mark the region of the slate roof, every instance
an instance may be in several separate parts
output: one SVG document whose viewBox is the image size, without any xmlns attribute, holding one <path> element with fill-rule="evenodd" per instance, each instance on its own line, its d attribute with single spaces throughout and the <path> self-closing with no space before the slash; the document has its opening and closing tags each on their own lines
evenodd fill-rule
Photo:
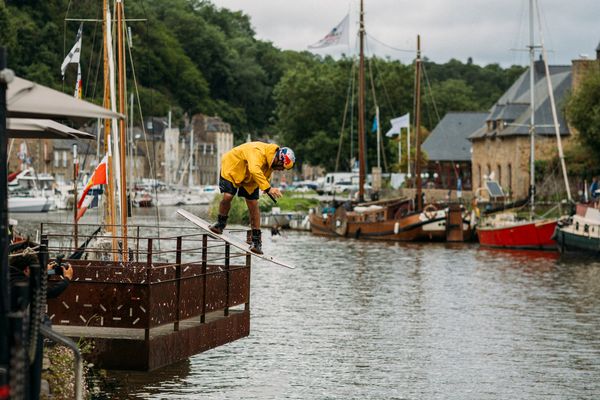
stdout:
<svg viewBox="0 0 600 400">
<path fill-rule="evenodd" d="M 485 125 L 474 131 L 468 138 L 472 140 L 488 137 L 519 136 L 529 134 L 530 112 L 530 71 L 528 68 L 500 98 L 491 109 L 485 121 L 493 121 L 502 120 L 506 125 L 501 129 L 488 130 Z M 553 120 L 543 62 L 537 60 L 534 66 L 535 122 L 537 135 L 555 135 Z M 571 87 L 572 74 L 570 66 L 549 66 L 551 81 L 557 109 L 561 135 L 569 135 L 568 126 L 564 117 L 561 112 L 561 105 Z"/>
<path fill-rule="evenodd" d="M 422 149 L 426 151 L 430 161 L 471 161 L 471 142 L 467 139 L 475 130 L 485 124 L 485 120 L 488 115 L 488 112 L 448 112 L 442 119 L 426 139 L 422 145 Z"/>
</svg>

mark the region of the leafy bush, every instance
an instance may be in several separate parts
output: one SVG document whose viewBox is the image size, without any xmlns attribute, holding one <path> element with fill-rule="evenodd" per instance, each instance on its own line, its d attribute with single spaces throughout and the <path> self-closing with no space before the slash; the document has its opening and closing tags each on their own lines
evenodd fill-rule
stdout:
<svg viewBox="0 0 600 400">
<path fill-rule="evenodd" d="M 235 196 L 231 204 L 228 219 L 228 224 L 249 224 L 249 217 L 247 208 L 245 200 L 241 197 Z M 218 214 L 219 204 L 222 198 L 222 195 L 217 195 L 213 200 L 210 206 L 209 210 L 209 214 L 210 218 L 216 221 Z"/>
</svg>

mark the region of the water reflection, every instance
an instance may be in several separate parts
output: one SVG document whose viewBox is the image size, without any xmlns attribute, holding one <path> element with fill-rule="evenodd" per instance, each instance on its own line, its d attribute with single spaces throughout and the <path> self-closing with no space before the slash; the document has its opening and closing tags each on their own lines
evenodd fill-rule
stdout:
<svg viewBox="0 0 600 400">
<path fill-rule="evenodd" d="M 189 361 L 147 374 L 112 374 L 123 381 L 117 389 L 107 389 L 107 395 L 114 398 L 175 399 L 217 398 L 222 399 L 363 399 L 367 398 L 446 399 L 594 399 L 600 392 L 600 265 L 596 258 L 564 257 L 557 253 L 481 249 L 475 244 L 418 244 L 376 243 L 315 237 L 304 233 L 286 232 L 286 236 L 273 239 L 265 235 L 264 250 L 299 266 L 295 271 L 279 268 L 260 261 L 253 261 L 251 296 L 251 333 L 249 337 L 193 357 Z M 163 221 L 173 216 L 166 211 Z"/>
</svg>

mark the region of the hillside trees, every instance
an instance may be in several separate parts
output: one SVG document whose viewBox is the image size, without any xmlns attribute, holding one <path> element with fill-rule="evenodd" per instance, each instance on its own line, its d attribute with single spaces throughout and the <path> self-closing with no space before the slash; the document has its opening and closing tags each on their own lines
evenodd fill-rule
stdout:
<svg viewBox="0 0 600 400">
<path fill-rule="evenodd" d="M 305 51 L 280 50 L 271 43 L 257 39 L 250 18 L 241 12 L 218 8 L 208 0 L 125 0 L 126 18 L 145 20 L 130 22 L 132 37 L 132 57 L 140 93 L 139 99 L 144 116 L 165 116 L 169 109 L 174 111 L 175 123 L 182 123 L 181 117 L 199 112 L 210 115 L 218 115 L 231 125 L 238 144 L 251 132 L 253 138 L 271 138 L 294 148 L 299 160 L 333 169 L 342 132 L 341 169 L 348 169 L 351 158 L 357 156 L 357 118 L 356 69 L 353 57 L 345 56 L 339 59 L 318 56 Z M 69 66 L 64 84 L 60 75 L 60 66 L 76 35 L 80 22 L 66 22 L 64 17 L 93 20 L 102 18 L 102 1 L 98 0 L 0 0 L 0 40 L 8 49 L 9 67 L 23 77 L 71 94 L 77 67 Z M 424 62 L 426 82 L 423 86 L 423 128 L 432 130 L 446 111 L 488 109 L 523 70 L 521 66 L 504 69 L 495 64 L 483 66 L 451 60 L 443 64 Z M 366 121 L 368 166 L 376 164 L 375 136 L 371 132 L 375 109 L 375 96 L 380 109 L 381 132 L 387 132 L 390 119 L 408 113 L 414 114 L 414 66 L 395 60 L 368 56 L 367 61 Z M 82 66 L 85 99 L 98 103 L 102 101 L 102 55 L 100 23 L 87 21 L 83 26 Z M 387 159 L 391 164 L 397 144 L 384 138 Z M 132 66 L 128 65 L 128 91 L 132 93 Z M 439 113 L 434 112 L 432 98 Z"/>
</svg>

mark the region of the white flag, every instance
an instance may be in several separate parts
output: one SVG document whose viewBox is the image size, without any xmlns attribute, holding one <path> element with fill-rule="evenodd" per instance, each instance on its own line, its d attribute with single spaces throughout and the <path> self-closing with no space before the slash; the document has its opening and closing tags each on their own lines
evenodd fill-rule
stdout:
<svg viewBox="0 0 600 400">
<path fill-rule="evenodd" d="M 389 120 L 392 125 L 392 126 L 388 132 L 386 134 L 387 137 L 391 137 L 395 135 L 399 135 L 401 131 L 402 128 L 409 128 L 410 122 L 410 114 L 408 113 L 400 117 Z"/>
<path fill-rule="evenodd" d="M 344 19 L 335 27 L 322 39 L 316 43 L 307 47 L 309 48 L 322 48 L 337 45 L 348 45 L 349 41 L 349 14 L 344 17 Z"/>
<path fill-rule="evenodd" d="M 65 72 L 68 64 L 75 63 L 79 64 L 80 60 L 81 47 L 82 37 L 82 30 L 83 24 L 81 24 L 78 31 L 75 44 L 71 50 L 67 55 L 64 60 L 61 66 L 61 73 L 64 79 Z"/>
</svg>

